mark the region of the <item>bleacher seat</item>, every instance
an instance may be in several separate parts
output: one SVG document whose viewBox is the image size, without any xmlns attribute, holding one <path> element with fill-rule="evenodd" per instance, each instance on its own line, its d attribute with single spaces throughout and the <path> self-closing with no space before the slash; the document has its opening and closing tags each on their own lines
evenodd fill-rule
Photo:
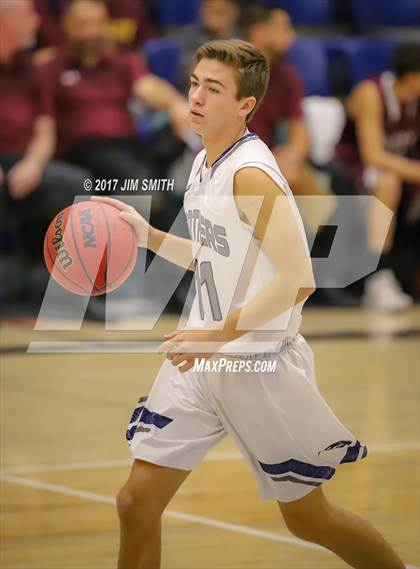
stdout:
<svg viewBox="0 0 420 569">
<path fill-rule="evenodd" d="M 347 91 L 362 80 L 372 77 L 392 68 L 393 55 L 397 44 L 396 40 L 380 38 L 362 38 L 355 37 L 351 38 L 326 38 L 323 40 L 330 64 L 337 70 L 337 64 L 343 66 Z"/>
<path fill-rule="evenodd" d="M 332 8 L 331 4 L 332 0 L 270 0 L 270 5 L 276 5 L 289 13 L 295 25 L 322 25 L 329 24 L 332 19 Z"/>
<path fill-rule="evenodd" d="M 310 38 L 299 38 L 294 43 L 287 56 L 289 61 L 295 65 L 301 76 L 304 83 L 305 96 L 313 95 L 326 96 L 329 94 L 330 90 L 328 72 L 328 65 L 326 53 L 324 46 L 321 42 L 316 39 Z"/>
<path fill-rule="evenodd" d="M 355 22 L 359 27 L 372 26 L 411 26 L 415 27 L 420 25 L 420 0 L 352 0 L 353 15 Z"/>
<path fill-rule="evenodd" d="M 155 0 L 154 4 L 155 4 L 156 15 L 159 23 L 164 26 L 185 25 L 196 21 L 197 20 L 199 0 Z"/>
<path fill-rule="evenodd" d="M 180 51 L 180 47 L 176 39 L 167 37 L 169 38 L 159 38 L 150 40 L 145 43 L 142 49 L 144 55 L 145 55 L 148 67 L 151 72 L 168 81 L 175 85 L 177 84 L 178 63 Z"/>
</svg>

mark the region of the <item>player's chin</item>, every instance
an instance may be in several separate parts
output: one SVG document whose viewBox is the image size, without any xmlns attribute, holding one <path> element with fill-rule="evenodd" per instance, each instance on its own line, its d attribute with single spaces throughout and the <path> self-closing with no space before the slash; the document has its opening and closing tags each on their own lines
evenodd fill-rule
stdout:
<svg viewBox="0 0 420 569">
<path fill-rule="evenodd" d="M 193 132 L 199 135 L 203 135 L 203 131 L 205 130 L 203 126 L 195 122 L 191 121 L 190 122 L 190 127 Z"/>
</svg>

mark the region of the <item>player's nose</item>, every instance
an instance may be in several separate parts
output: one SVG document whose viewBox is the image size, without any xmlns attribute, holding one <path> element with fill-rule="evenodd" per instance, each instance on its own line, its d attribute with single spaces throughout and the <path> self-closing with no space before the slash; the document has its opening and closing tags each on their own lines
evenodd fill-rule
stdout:
<svg viewBox="0 0 420 569">
<path fill-rule="evenodd" d="M 199 105 L 203 105 L 204 103 L 204 92 L 203 88 L 200 86 L 195 89 L 193 93 L 190 94 L 190 100 L 195 104 Z"/>
</svg>

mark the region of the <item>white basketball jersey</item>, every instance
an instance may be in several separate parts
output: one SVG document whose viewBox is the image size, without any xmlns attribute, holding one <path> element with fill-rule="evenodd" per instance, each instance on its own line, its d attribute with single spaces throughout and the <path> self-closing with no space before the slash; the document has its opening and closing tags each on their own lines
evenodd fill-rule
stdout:
<svg viewBox="0 0 420 569">
<path fill-rule="evenodd" d="M 285 194 L 289 200 L 301 232 L 309 256 L 304 229 L 295 201 L 286 180 L 282 175 L 271 151 L 257 135 L 248 131 L 224 152 L 209 169 L 206 165 L 205 149 L 197 155 L 193 165 L 184 199 L 184 205 L 195 256 L 196 294 L 187 324 L 188 327 L 197 328 L 215 327 L 219 321 L 221 329 L 225 318 L 237 308 L 242 307 L 266 286 L 275 275 L 274 265 L 261 247 L 261 242 L 253 236 L 253 228 L 238 211 L 233 192 L 234 175 L 240 169 L 246 167 L 257 167 L 269 175 L 279 187 L 279 195 Z M 300 325 L 303 302 L 275 317 L 256 330 L 249 332 L 224 346 L 219 352 L 233 353 L 276 352 L 285 338 L 296 335 Z M 279 247 L 288 246 L 279 242 Z"/>
</svg>

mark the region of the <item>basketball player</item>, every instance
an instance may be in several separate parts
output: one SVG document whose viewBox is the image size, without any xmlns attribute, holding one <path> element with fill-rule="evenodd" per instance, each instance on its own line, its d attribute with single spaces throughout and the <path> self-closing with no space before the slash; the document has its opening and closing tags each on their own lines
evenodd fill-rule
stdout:
<svg viewBox="0 0 420 569">
<path fill-rule="evenodd" d="M 365 190 L 371 192 L 392 211 L 397 211 L 405 189 L 408 193 L 407 197 L 416 210 L 415 200 L 420 188 L 419 136 L 420 128 L 420 42 L 406 42 L 397 47 L 394 59 L 393 71 L 386 71 L 376 78 L 363 81 L 354 88 L 346 102 L 347 121 L 341 139 L 336 148 L 336 162 L 342 165 L 353 175 L 355 182 Z M 378 270 L 366 282 L 363 304 L 371 308 L 397 309 L 406 308 L 412 304 L 412 299 L 403 292 L 392 270 L 392 250 L 395 226 L 395 216 L 384 245 L 382 241 L 381 203 L 374 201 L 368 213 L 368 240 L 371 250 L 377 254 L 382 254 Z"/>
<path fill-rule="evenodd" d="M 403 569 L 404 563 L 373 527 L 359 517 L 328 502 L 320 485 L 333 476 L 338 463 L 355 461 L 366 456 L 366 448 L 340 423 L 321 396 L 316 386 L 312 352 L 298 331 L 302 305 L 313 289 L 312 270 L 301 221 L 289 188 L 267 146 L 246 127 L 266 89 L 269 73 L 267 59 L 251 44 L 238 40 L 216 40 L 202 45 L 197 52 L 197 64 L 192 74 L 189 98 L 192 128 L 202 136 L 204 147 L 193 164 L 184 202 L 192 240 L 167 235 L 152 228 L 130 206 L 109 198 L 99 198 L 120 208 L 122 217 L 135 227 L 139 244 L 182 266 L 196 270 L 197 292 L 186 330 L 169 333 L 161 349 L 168 354 L 147 400 L 141 399 L 133 414 L 127 434 L 134 460 L 131 475 L 116 499 L 121 527 L 119 569 L 151 569 L 160 567 L 161 516 L 178 488 L 211 448 L 229 432 L 253 470 L 263 499 L 275 499 L 290 531 L 302 539 L 323 545 L 356 568 Z M 195 371 L 194 364 L 200 357 L 209 362 L 229 361 L 231 371 Z M 276 363 L 276 372 L 259 373 L 256 363 L 268 359 Z M 244 361 L 250 365 L 251 372 L 234 373 Z"/>
</svg>

